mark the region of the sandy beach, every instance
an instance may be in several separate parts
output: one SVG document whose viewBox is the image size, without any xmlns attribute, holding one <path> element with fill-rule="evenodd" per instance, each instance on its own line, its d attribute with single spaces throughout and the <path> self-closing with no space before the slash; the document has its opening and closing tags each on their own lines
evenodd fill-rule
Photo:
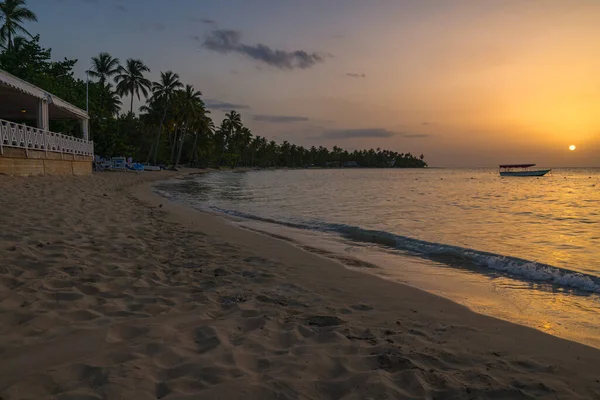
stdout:
<svg viewBox="0 0 600 400">
<path fill-rule="evenodd" d="M 168 179 L 176 173 L 106 173 L 85 177 L 0 177 L 1 222 L 0 247 L 0 399 L 482 399 L 548 398 L 553 399 L 600 399 L 600 351 L 531 329 L 474 313 L 470 309 L 423 291 L 345 268 L 337 262 L 306 251 L 286 242 L 235 227 L 219 217 L 186 209 L 151 193 L 152 181 Z"/>
</svg>

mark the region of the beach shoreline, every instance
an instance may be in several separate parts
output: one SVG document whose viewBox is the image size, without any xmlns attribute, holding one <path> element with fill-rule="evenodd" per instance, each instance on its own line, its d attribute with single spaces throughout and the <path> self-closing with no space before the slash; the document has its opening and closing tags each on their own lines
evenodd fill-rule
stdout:
<svg viewBox="0 0 600 400">
<path fill-rule="evenodd" d="M 2 251 L 5 264 L 1 272 L 0 394 L 4 399 L 61 398 L 206 398 L 467 398 L 600 398 L 600 384 L 594 372 L 600 357 L 600 351 L 528 328 L 475 313 L 451 301 L 406 285 L 347 269 L 335 261 L 307 252 L 287 242 L 236 227 L 220 217 L 185 208 L 153 193 L 152 183 L 181 176 L 180 172 L 152 174 L 107 173 L 75 178 L 40 177 L 24 178 L 0 177 L 0 193 L 13 212 L 3 216 Z"/>
</svg>

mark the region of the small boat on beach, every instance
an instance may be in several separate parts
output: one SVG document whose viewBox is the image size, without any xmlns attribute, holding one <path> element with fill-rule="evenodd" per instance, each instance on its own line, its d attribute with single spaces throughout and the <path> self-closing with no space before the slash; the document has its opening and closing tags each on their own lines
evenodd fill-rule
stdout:
<svg viewBox="0 0 600 400">
<path fill-rule="evenodd" d="M 155 166 L 143 164 L 145 165 L 142 166 L 145 171 L 160 171 L 161 169 L 161 167 L 159 166 Z"/>
<path fill-rule="evenodd" d="M 530 168 L 535 166 L 537 164 L 510 164 L 506 165 L 499 165 L 499 172 L 501 176 L 531 177 L 540 177 L 545 175 L 552 170 L 551 169 L 531 170 Z"/>
</svg>

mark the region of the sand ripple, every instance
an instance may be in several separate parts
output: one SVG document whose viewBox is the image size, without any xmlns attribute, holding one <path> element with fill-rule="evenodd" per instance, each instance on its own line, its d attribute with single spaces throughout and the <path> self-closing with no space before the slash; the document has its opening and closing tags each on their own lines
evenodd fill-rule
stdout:
<svg viewBox="0 0 600 400">
<path fill-rule="evenodd" d="M 600 385 L 592 371 L 599 361 L 598 352 L 521 327 L 479 316 L 454 304 L 401 285 L 396 285 L 340 268 L 326 260 L 270 238 L 255 239 L 269 241 L 252 243 L 239 239 L 254 232 L 228 232 L 232 227 L 217 227 L 212 219 L 196 220 L 188 226 L 178 223 L 165 208 L 145 205 L 127 190 L 134 185 L 157 175 L 105 173 L 91 177 L 0 178 L 1 221 L 0 248 L 0 393 L 2 399 L 340 399 L 428 398 L 435 399 L 600 398 Z"/>
</svg>

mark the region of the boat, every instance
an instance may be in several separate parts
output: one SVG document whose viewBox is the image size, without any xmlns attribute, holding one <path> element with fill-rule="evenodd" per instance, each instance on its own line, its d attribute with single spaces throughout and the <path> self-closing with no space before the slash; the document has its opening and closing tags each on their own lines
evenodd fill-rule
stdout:
<svg viewBox="0 0 600 400">
<path fill-rule="evenodd" d="M 161 167 L 159 166 L 155 166 L 143 164 L 142 166 L 144 171 L 160 171 L 161 169 Z"/>
<path fill-rule="evenodd" d="M 552 170 L 550 169 L 531 170 L 530 168 L 535 166 L 537 164 L 510 164 L 506 165 L 499 165 L 499 172 L 501 176 L 506 176 L 529 177 L 540 177 L 545 175 Z"/>
</svg>

